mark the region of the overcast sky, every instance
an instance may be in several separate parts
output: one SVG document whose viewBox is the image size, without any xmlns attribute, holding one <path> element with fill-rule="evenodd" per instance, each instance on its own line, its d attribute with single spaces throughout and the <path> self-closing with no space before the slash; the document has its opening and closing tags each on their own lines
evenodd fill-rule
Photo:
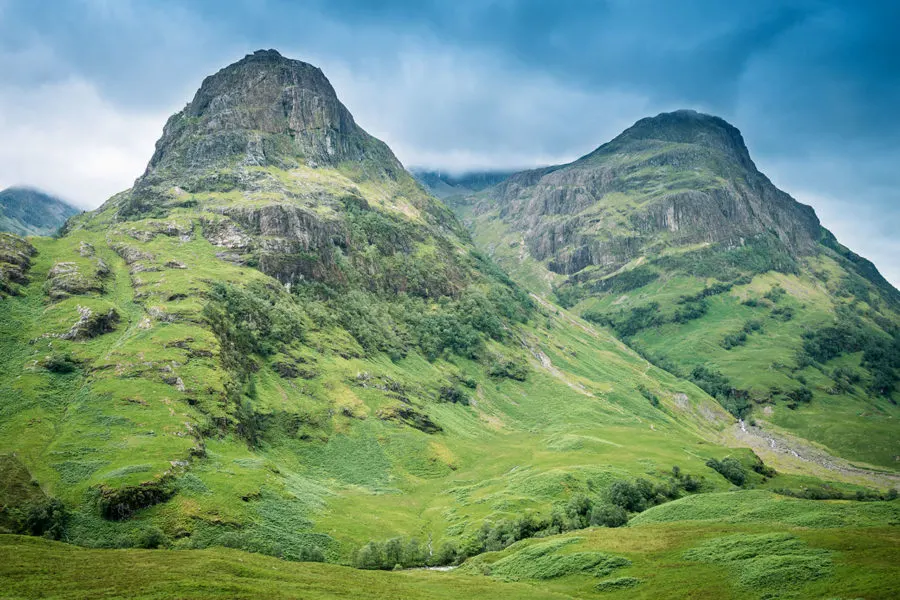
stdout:
<svg viewBox="0 0 900 600">
<path fill-rule="evenodd" d="M 261 47 L 320 65 L 359 124 L 388 143 L 405 165 L 452 170 L 525 167 L 570 161 L 610 139 L 640 117 L 687 107 L 722 116 L 740 129 L 758 166 L 780 187 L 813 208 L 843 243 L 872 260 L 895 285 L 900 284 L 900 49 L 900 2 L 770 0 L 681 2 L 628 0 L 535 0 L 379 2 L 372 0 L 275 1 L 0 0 L 0 187 L 28 183 L 90 208 L 126 187 L 143 171 L 167 116 L 183 107 L 205 76 Z"/>
</svg>

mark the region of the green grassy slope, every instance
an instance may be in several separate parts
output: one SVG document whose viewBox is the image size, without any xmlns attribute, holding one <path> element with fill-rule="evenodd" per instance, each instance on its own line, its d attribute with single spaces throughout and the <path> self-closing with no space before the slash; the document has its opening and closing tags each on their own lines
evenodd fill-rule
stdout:
<svg viewBox="0 0 900 600">
<path fill-rule="evenodd" d="M 854 462 L 895 470 L 900 454 L 897 432 L 900 395 L 900 318 L 898 294 L 868 262 L 836 243 L 830 233 L 820 228 L 814 214 L 777 189 L 753 166 L 738 132 L 709 116 L 674 113 L 644 120 L 593 153 L 569 165 L 519 174 L 495 187 L 450 204 L 468 226 L 478 247 L 501 265 L 522 287 L 564 305 L 600 326 L 609 326 L 618 336 L 655 363 L 702 386 L 734 414 L 752 420 L 773 433 L 787 431 Z"/>
<path fill-rule="evenodd" d="M 45 540 L 0 535 L 0 579 L 7 598 L 60 598 L 119 597 L 140 598 L 249 597 L 298 598 L 450 598 L 680 598 L 689 597 L 744 598 L 893 598 L 900 591 L 894 574 L 900 546 L 896 526 L 900 513 L 896 502 L 856 503 L 781 499 L 766 492 L 735 492 L 694 496 L 648 510 L 622 529 L 592 528 L 560 536 L 523 541 L 501 551 L 482 554 L 452 572 L 412 570 L 390 573 L 355 570 L 333 565 L 287 562 L 229 549 L 168 551 L 116 550 L 85 550 Z"/>
</svg>

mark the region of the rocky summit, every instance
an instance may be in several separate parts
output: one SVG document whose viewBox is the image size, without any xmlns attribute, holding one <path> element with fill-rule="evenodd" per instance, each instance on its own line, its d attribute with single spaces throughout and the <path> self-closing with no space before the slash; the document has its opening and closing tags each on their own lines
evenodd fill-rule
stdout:
<svg viewBox="0 0 900 600">
<path fill-rule="evenodd" d="M 777 189 L 756 169 L 738 131 L 720 119 L 686 111 L 646 119 L 573 164 L 511 174 L 419 175 L 444 189 L 456 213 L 412 179 L 387 146 L 358 126 L 319 69 L 270 50 L 255 52 L 204 80 L 192 101 L 169 119 L 143 176 L 96 210 L 72 217 L 56 237 L 0 235 L 0 533 L 0 569 L 0 595 L 16 597 L 540 598 L 653 597 L 891 597 L 890 565 L 896 564 L 898 371 L 900 363 L 896 290 L 820 226 L 812 210 Z"/>
</svg>

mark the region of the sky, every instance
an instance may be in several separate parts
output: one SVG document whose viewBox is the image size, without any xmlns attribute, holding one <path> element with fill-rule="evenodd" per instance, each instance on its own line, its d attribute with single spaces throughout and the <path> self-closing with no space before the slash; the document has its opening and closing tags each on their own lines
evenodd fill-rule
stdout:
<svg viewBox="0 0 900 600">
<path fill-rule="evenodd" d="M 758 168 L 799 201 L 812 205 L 822 221 L 846 246 L 871 259 L 895 286 L 900 286 L 900 101 L 900 3 L 891 1 L 736 0 L 679 2 L 635 0 L 421 0 L 417 2 L 362 0 L 192 0 L 0 0 L 0 187 L 25 184 L 49 191 L 88 209 L 129 186 L 143 172 L 166 118 L 189 101 L 205 76 L 257 49 L 270 48 L 321 67 L 360 125 L 389 144 L 404 164 L 450 171 L 521 168 L 569 162 L 609 140 L 639 118 L 678 108 L 692 108 L 725 118 L 741 130 Z"/>
</svg>

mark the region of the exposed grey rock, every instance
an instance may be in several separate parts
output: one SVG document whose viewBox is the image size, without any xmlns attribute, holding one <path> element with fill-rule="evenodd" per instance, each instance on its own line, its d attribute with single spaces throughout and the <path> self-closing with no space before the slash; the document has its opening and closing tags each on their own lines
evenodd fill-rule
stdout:
<svg viewBox="0 0 900 600">
<path fill-rule="evenodd" d="M 27 241 L 15 235 L 6 233 L 0 233 L 0 296 L 17 293 L 17 286 L 27 282 L 26 274 L 31 265 L 31 259 L 38 251 Z"/>
<path fill-rule="evenodd" d="M 87 276 L 81 272 L 78 265 L 72 262 L 58 262 L 49 270 L 47 290 L 49 296 L 54 299 L 61 299 L 73 295 L 79 295 L 91 293 L 99 293 L 103 291 L 102 284 L 97 276 Z"/>
<path fill-rule="evenodd" d="M 142 260 L 154 260 L 154 255 L 150 253 L 140 250 L 132 246 L 118 244 L 113 246 L 113 250 L 129 265 Z"/>
<path fill-rule="evenodd" d="M 68 332 L 58 336 L 62 339 L 73 340 L 83 340 L 93 338 L 108 332 L 114 331 L 116 325 L 120 319 L 119 315 L 115 309 L 111 308 L 106 313 L 94 313 L 90 308 L 78 306 L 78 311 L 80 315 L 79 320 L 72 326 Z"/>
<path fill-rule="evenodd" d="M 477 210 L 487 210 L 499 205 L 501 218 L 523 233 L 529 251 L 537 260 L 548 260 L 549 269 L 568 276 L 593 265 L 603 267 L 603 272 L 612 272 L 638 256 L 655 253 L 664 238 L 667 245 L 717 244 L 726 247 L 739 246 L 758 235 L 774 235 L 786 249 L 798 256 L 816 253 L 822 230 L 812 208 L 799 203 L 773 185 L 753 164 L 739 131 L 721 119 L 687 110 L 641 120 L 609 143 L 569 165 L 532 170 L 513 175 L 489 191 L 490 202 L 483 203 Z M 624 217 L 609 205 L 620 201 L 615 194 L 624 194 L 632 199 Z"/>
</svg>

